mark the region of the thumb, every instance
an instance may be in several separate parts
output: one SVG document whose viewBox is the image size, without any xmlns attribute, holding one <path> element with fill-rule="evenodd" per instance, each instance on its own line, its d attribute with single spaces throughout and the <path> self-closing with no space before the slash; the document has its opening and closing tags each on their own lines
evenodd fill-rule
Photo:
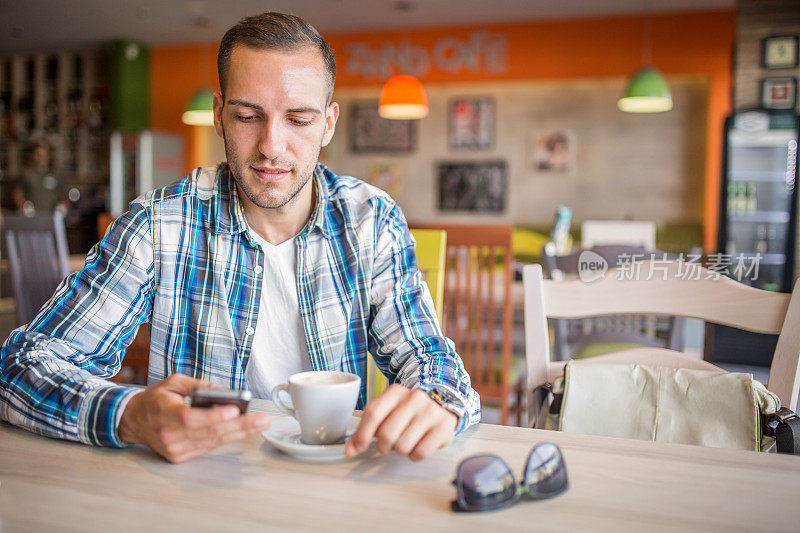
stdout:
<svg viewBox="0 0 800 533">
<path fill-rule="evenodd" d="M 168 390 L 183 395 L 190 395 L 194 389 L 199 387 L 206 388 L 221 388 L 208 382 L 190 377 L 182 374 L 175 374 L 163 380 L 164 387 Z"/>
</svg>

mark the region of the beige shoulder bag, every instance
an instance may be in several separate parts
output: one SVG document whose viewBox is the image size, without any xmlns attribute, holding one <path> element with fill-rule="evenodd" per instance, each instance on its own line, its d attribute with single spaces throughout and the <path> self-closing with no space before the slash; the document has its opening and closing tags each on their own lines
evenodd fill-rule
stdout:
<svg viewBox="0 0 800 533">
<path fill-rule="evenodd" d="M 598 364 L 568 362 L 563 374 L 549 386 L 550 400 L 543 403 L 535 427 L 578 433 L 748 450 L 775 451 L 776 434 L 789 430 L 789 438 L 779 436 L 779 451 L 795 452 L 794 433 L 800 437 L 800 420 L 790 411 L 781 408 L 779 398 L 749 374 L 716 372 L 704 370 L 666 368 L 635 365 Z"/>
</svg>

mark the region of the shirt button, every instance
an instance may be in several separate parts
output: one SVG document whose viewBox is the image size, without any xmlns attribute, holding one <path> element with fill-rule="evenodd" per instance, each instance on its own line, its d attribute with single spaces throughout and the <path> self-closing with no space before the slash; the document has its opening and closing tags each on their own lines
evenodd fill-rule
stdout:
<svg viewBox="0 0 800 533">
<path fill-rule="evenodd" d="M 253 335 L 254 333 L 254 328 L 250 327 L 249 326 L 246 330 L 246 334 L 249 335 Z"/>
<path fill-rule="evenodd" d="M 254 269 L 255 274 L 260 274 L 263 270 L 263 269 L 260 265 L 256 265 Z"/>
</svg>

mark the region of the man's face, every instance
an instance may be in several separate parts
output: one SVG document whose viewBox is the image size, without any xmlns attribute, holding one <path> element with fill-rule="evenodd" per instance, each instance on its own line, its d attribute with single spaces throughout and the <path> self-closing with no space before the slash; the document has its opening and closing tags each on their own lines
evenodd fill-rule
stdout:
<svg viewBox="0 0 800 533">
<path fill-rule="evenodd" d="M 220 94 L 216 94 L 214 100 L 215 129 L 224 140 L 227 159 L 236 182 L 249 201 L 261 208 L 280 208 L 290 203 L 303 190 L 312 186 L 311 178 L 322 146 L 326 146 L 332 137 L 339 111 L 336 102 L 327 105 L 328 88 L 322 56 L 318 50 L 310 47 L 290 52 L 260 50 L 245 46 L 236 46 L 231 57 L 224 104 Z"/>
</svg>

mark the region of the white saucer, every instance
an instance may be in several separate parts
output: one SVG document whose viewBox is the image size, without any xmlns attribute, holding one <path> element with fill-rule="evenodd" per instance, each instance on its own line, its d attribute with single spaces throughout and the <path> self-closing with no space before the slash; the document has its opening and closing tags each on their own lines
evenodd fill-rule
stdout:
<svg viewBox="0 0 800 533">
<path fill-rule="evenodd" d="M 261 433 L 266 441 L 281 451 L 296 458 L 308 461 L 333 461 L 346 458 L 345 453 L 345 446 L 350 437 L 354 433 L 360 422 L 360 418 L 352 416 L 348 424 L 346 436 L 341 443 L 324 445 L 310 445 L 302 443 L 299 424 L 293 417 L 287 416 L 273 417 L 269 428 Z"/>
</svg>

